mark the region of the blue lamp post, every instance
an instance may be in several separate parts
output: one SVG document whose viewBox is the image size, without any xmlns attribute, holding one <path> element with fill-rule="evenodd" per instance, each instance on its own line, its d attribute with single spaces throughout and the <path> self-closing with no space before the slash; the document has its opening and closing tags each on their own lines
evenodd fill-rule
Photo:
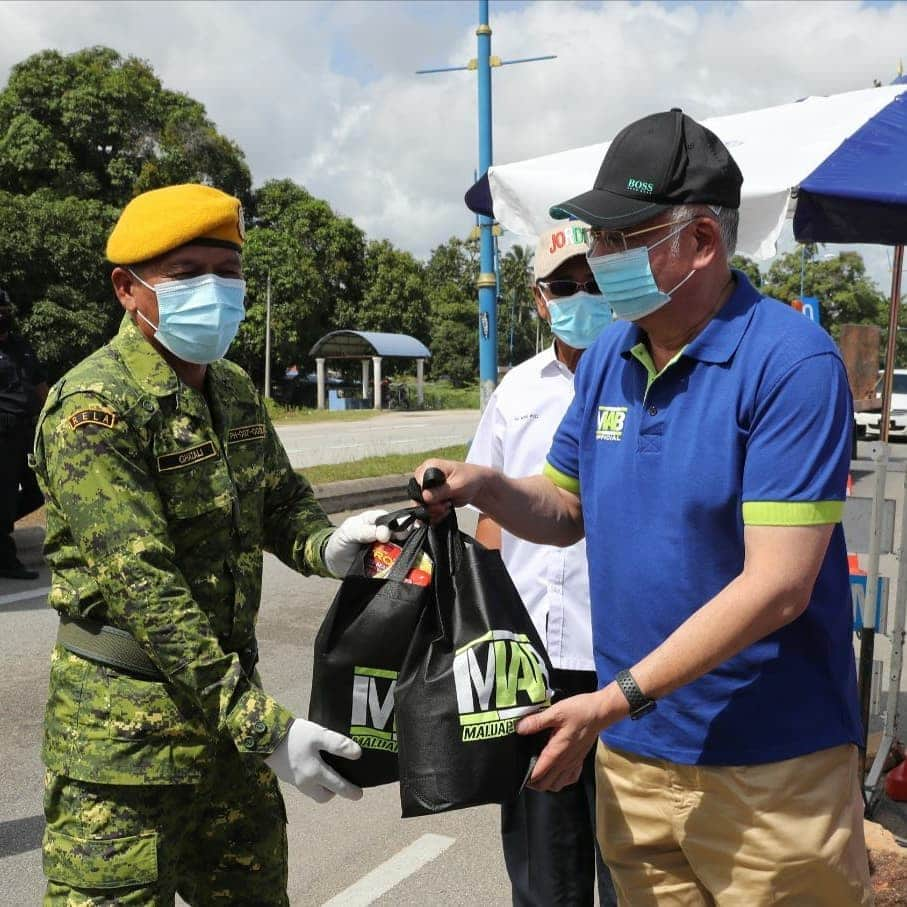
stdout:
<svg viewBox="0 0 907 907">
<path fill-rule="evenodd" d="M 480 401 L 483 408 L 494 390 L 497 378 L 497 325 L 496 321 L 497 279 L 491 218 L 480 214 L 478 221 L 480 236 L 480 272 L 477 282 L 479 302 L 479 357 Z M 491 55 L 491 29 L 489 23 L 488 0 L 479 0 L 479 23 L 477 29 L 477 57 L 466 66 L 419 70 L 417 74 L 470 70 L 476 70 L 478 77 L 478 110 L 479 160 L 478 177 L 484 176 L 492 163 L 492 112 L 491 67 L 556 58 L 552 55 L 505 61 Z"/>
<path fill-rule="evenodd" d="M 480 237 L 480 272 L 477 282 L 479 301 L 479 349 L 480 403 L 482 410 L 495 389 L 497 378 L 497 322 L 496 318 L 497 278 L 495 271 L 492 226 L 492 218 L 483 215 L 479 217 Z M 492 163 L 492 108 L 490 55 L 491 45 L 491 29 L 489 24 L 488 0 L 479 0 L 479 24 L 477 30 L 479 152 L 479 177 L 484 177 Z"/>
</svg>

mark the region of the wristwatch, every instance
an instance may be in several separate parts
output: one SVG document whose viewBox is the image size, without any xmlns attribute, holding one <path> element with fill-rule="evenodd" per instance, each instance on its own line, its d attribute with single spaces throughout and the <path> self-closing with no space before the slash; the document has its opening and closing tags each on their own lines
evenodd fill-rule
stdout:
<svg viewBox="0 0 907 907">
<path fill-rule="evenodd" d="M 629 671 L 625 669 L 618 672 L 614 679 L 629 703 L 630 709 L 629 717 L 634 720 L 641 718 L 656 708 L 656 701 L 646 696 L 642 691 Z"/>
</svg>

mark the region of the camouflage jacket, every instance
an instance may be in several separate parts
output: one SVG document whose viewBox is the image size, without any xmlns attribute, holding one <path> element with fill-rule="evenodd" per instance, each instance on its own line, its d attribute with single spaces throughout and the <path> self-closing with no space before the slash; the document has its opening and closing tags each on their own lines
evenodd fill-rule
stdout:
<svg viewBox="0 0 907 907">
<path fill-rule="evenodd" d="M 328 575 L 321 554 L 332 527 L 306 481 L 295 473 L 247 373 L 224 359 L 208 366 L 204 395 L 185 385 L 126 316 L 115 339 L 75 367 L 53 387 L 40 417 L 35 449 L 37 472 L 47 498 L 46 555 L 53 572 L 49 604 L 65 615 L 97 619 L 130 632 L 168 681 L 159 684 L 77 657 L 59 646 L 54 649 L 43 753 L 48 769 L 77 779 L 112 784 L 194 783 L 209 765 L 218 742 L 230 738 L 243 754 L 270 754 L 286 733 L 293 716 L 260 689 L 257 673 L 247 677 L 238 654 L 255 648 L 255 625 L 260 602 L 263 548 L 300 572 Z"/>
</svg>

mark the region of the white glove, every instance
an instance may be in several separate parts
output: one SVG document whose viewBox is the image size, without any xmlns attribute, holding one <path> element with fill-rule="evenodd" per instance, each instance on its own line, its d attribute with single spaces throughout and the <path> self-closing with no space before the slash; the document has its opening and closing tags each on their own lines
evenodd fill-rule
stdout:
<svg viewBox="0 0 907 907">
<path fill-rule="evenodd" d="M 303 719 L 294 719 L 287 735 L 275 751 L 265 758 L 265 762 L 280 779 L 297 787 L 300 791 L 319 803 L 327 802 L 336 794 L 351 800 L 359 800 L 362 796 L 362 789 L 343 778 L 322 760 L 320 751 L 353 760 L 360 759 L 362 752 L 360 746 L 352 740 L 317 724 Z"/>
<path fill-rule="evenodd" d="M 349 517 L 333 532 L 328 541 L 323 554 L 325 565 L 332 575 L 339 578 L 344 577 L 353 564 L 356 557 L 363 546 L 377 541 L 388 542 L 391 536 L 391 529 L 386 526 L 376 526 L 375 521 L 386 514 L 386 510 L 376 509 Z"/>
</svg>

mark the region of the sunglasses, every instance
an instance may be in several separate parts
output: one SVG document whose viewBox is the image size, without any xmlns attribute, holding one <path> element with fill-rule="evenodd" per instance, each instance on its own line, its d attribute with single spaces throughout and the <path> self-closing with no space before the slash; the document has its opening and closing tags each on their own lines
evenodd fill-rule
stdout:
<svg viewBox="0 0 907 907">
<path fill-rule="evenodd" d="M 557 279 L 550 281 L 545 281 L 541 280 L 537 281 L 538 285 L 549 295 L 553 298 L 559 298 L 571 296 L 578 292 L 582 291 L 597 295 L 601 293 L 594 277 L 582 282 L 566 279 Z"/>
</svg>

